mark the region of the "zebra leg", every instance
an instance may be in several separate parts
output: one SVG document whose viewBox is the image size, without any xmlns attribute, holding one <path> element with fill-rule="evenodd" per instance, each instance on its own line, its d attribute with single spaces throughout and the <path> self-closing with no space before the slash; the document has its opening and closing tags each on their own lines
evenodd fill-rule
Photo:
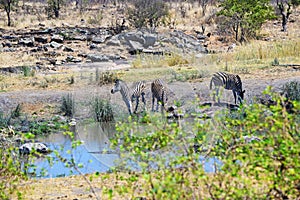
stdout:
<svg viewBox="0 0 300 200">
<path fill-rule="evenodd" d="M 145 93 L 140 94 L 142 95 L 142 101 L 144 104 L 144 108 L 142 109 L 146 110 L 146 104 Z"/>
<path fill-rule="evenodd" d="M 136 97 L 136 106 L 134 112 L 135 115 L 137 112 L 138 107 L 139 103 L 139 97 Z"/>
<path fill-rule="evenodd" d="M 152 95 L 152 112 L 154 112 L 154 106 L 155 98 L 153 94 Z"/>
<path fill-rule="evenodd" d="M 127 101 L 126 104 L 130 115 L 132 115 L 132 105 L 131 101 Z"/>
<path fill-rule="evenodd" d="M 219 104 L 220 102 L 220 96 L 219 91 L 219 87 L 217 87 L 216 90 L 216 95 L 218 102 Z"/>
<path fill-rule="evenodd" d="M 235 104 L 237 104 L 237 100 L 235 99 L 237 99 L 237 95 L 235 91 L 233 89 L 232 91 L 234 96 L 235 102 Z"/>
<path fill-rule="evenodd" d="M 163 90 L 162 94 L 161 103 L 161 112 L 164 112 L 165 100 L 164 102 L 165 98 L 165 93 Z"/>
</svg>

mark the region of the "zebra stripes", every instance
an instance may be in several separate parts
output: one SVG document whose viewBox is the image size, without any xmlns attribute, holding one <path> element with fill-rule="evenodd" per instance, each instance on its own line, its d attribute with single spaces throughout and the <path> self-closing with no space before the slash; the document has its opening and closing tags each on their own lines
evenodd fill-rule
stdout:
<svg viewBox="0 0 300 200">
<path fill-rule="evenodd" d="M 216 72 L 213 76 L 210 82 L 210 89 L 212 89 L 212 85 L 214 84 L 216 93 L 214 94 L 213 99 L 215 102 L 215 96 L 217 96 L 218 100 L 219 103 L 220 101 L 219 92 L 219 88 L 222 87 L 223 87 L 228 90 L 232 90 L 235 100 L 235 104 L 237 104 L 237 97 L 241 105 L 244 98 L 244 96 L 245 90 L 242 90 L 242 82 L 239 76 L 238 75 L 230 74 L 223 72 Z"/>
<path fill-rule="evenodd" d="M 156 79 L 151 83 L 152 101 L 152 111 L 154 111 L 155 98 L 157 100 L 156 105 L 156 111 L 158 111 L 158 107 L 160 103 L 161 105 L 161 111 L 163 112 L 165 104 L 168 100 L 167 89 L 165 83 L 160 79 Z"/>
<path fill-rule="evenodd" d="M 139 103 L 139 97 L 142 96 L 142 100 L 144 104 L 144 109 L 146 105 L 145 96 L 145 91 L 146 86 L 144 81 L 137 82 L 134 86 L 134 90 L 130 90 L 126 83 L 123 81 L 119 79 L 117 79 L 112 89 L 111 88 L 111 93 L 113 94 L 119 91 L 121 93 L 123 100 L 125 103 L 128 109 L 130 116 L 132 113 L 132 102 L 135 101 L 136 101 L 136 106 L 134 112 L 135 114 L 137 110 Z"/>
</svg>

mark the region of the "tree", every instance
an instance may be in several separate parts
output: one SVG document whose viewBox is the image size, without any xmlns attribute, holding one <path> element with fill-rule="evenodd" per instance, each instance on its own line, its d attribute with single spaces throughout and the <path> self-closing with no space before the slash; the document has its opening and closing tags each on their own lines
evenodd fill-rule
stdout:
<svg viewBox="0 0 300 200">
<path fill-rule="evenodd" d="M 64 2 L 64 0 L 48 0 L 48 16 L 51 17 L 52 17 L 53 12 L 56 19 L 57 18 L 59 17 L 59 12 Z"/>
<path fill-rule="evenodd" d="M 11 26 L 11 19 L 10 14 L 14 7 L 17 6 L 18 2 L 18 0 L 0 0 L 0 4 L 1 8 L 3 8 L 5 11 L 7 15 L 7 21 L 8 19 L 7 24 L 9 26 Z"/>
<path fill-rule="evenodd" d="M 276 3 L 277 7 L 279 10 L 282 17 L 282 31 L 286 32 L 287 30 L 287 26 L 288 20 L 290 16 L 292 13 L 292 7 L 300 5 L 300 0 L 276 0 Z"/>
<path fill-rule="evenodd" d="M 169 15 L 167 4 L 165 3 L 161 0 L 134 0 L 133 3 L 133 7 L 129 7 L 127 12 L 127 16 L 130 23 L 130 24 L 136 28 L 148 28 L 151 30 L 155 30 L 157 26 L 158 27 L 165 17 Z"/>
<path fill-rule="evenodd" d="M 227 20 L 227 25 L 231 28 L 231 32 L 235 34 L 235 39 L 240 42 L 245 42 L 248 38 L 252 38 L 256 37 L 258 31 L 266 20 L 274 18 L 274 14 L 273 9 L 268 0 L 223 0 L 220 5 L 221 9 L 218 14 L 224 16 Z"/>
</svg>

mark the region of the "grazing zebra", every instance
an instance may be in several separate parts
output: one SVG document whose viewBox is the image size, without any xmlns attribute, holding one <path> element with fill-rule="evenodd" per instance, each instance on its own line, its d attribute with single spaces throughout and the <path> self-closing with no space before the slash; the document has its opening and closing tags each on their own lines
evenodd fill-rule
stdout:
<svg viewBox="0 0 300 200">
<path fill-rule="evenodd" d="M 161 105 L 161 110 L 163 113 L 165 103 L 168 101 L 168 97 L 167 90 L 165 83 L 160 79 L 156 79 L 151 83 L 152 101 L 152 111 L 154 111 L 154 107 L 155 99 L 157 100 L 156 109 L 155 111 L 158 111 L 158 107 L 160 103 Z"/>
<path fill-rule="evenodd" d="M 129 88 L 125 82 L 121 80 L 117 79 L 114 86 L 111 90 L 112 95 L 113 94 L 119 91 L 120 91 L 121 94 L 124 102 L 125 102 L 126 105 L 130 114 L 132 114 L 132 102 L 135 101 L 136 101 L 136 106 L 134 112 L 135 114 L 137 110 L 139 103 L 139 97 L 142 96 L 142 100 L 144 104 L 144 109 L 146 106 L 145 95 L 145 91 L 146 85 L 144 81 L 137 82 L 133 90 L 129 89 Z"/>
<path fill-rule="evenodd" d="M 213 97 L 213 98 L 215 102 L 215 95 L 217 95 L 218 101 L 219 102 L 220 102 L 219 93 L 219 87 L 223 87 L 228 90 L 232 90 L 235 100 L 235 104 L 237 104 L 237 97 L 241 104 L 244 97 L 245 90 L 242 90 L 242 83 L 241 79 L 238 75 L 223 73 L 225 72 L 216 72 L 213 76 L 210 82 L 210 89 L 212 89 L 212 85 L 214 82 L 216 92 Z"/>
</svg>

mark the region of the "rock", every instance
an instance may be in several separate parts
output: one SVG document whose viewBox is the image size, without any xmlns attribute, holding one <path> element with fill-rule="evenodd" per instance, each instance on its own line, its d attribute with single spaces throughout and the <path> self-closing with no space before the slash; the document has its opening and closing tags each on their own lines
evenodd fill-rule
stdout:
<svg viewBox="0 0 300 200">
<path fill-rule="evenodd" d="M 63 43 L 64 39 L 63 36 L 59 35 L 53 35 L 51 38 L 51 42 Z"/>
<path fill-rule="evenodd" d="M 88 54 L 87 57 L 90 61 L 91 59 L 91 62 L 105 62 L 109 61 L 109 59 L 106 55 L 96 54 Z"/>
<path fill-rule="evenodd" d="M 44 143 L 36 142 L 29 142 L 24 144 L 19 147 L 19 153 L 25 155 L 32 153 L 38 152 L 39 153 L 46 154 L 50 152 L 50 150 Z"/>
<path fill-rule="evenodd" d="M 95 44 L 94 43 L 90 44 L 89 48 L 92 50 L 93 49 L 97 49 L 99 47 Z"/>
<path fill-rule="evenodd" d="M 7 40 L 14 41 L 18 40 L 18 37 L 14 35 L 6 35 L 2 36 L 2 38 Z"/>
<path fill-rule="evenodd" d="M 74 56 L 68 56 L 67 55 L 66 62 L 70 62 L 77 63 L 82 62 L 82 59 L 73 57 Z"/>
<path fill-rule="evenodd" d="M 104 35 L 101 37 L 93 37 L 91 41 L 94 43 L 98 44 L 103 43 L 107 40 L 106 39 L 110 37 L 110 35 Z"/>
<path fill-rule="evenodd" d="M 34 37 L 35 41 L 42 43 L 47 43 L 48 41 L 48 37 L 46 36 L 36 36 Z"/>
<path fill-rule="evenodd" d="M 34 43 L 35 41 L 33 37 L 29 38 L 21 38 L 18 43 L 20 45 L 26 46 L 29 47 L 33 47 L 34 45 Z"/>
<path fill-rule="evenodd" d="M 119 41 L 118 37 L 114 36 L 112 37 L 107 41 L 106 45 L 111 46 L 120 46 L 121 44 L 120 39 Z"/>
<path fill-rule="evenodd" d="M 63 49 L 63 51 L 68 52 L 75 52 L 73 51 L 75 50 L 70 47 L 64 46 Z"/>
<path fill-rule="evenodd" d="M 75 36 L 72 38 L 73 40 L 86 41 L 87 40 L 86 36 L 82 35 L 79 35 Z"/>
<path fill-rule="evenodd" d="M 142 52 L 143 50 L 148 48 L 154 46 L 155 42 L 157 41 L 156 36 L 150 33 L 144 32 L 138 31 L 140 32 L 132 32 L 124 33 L 119 35 L 119 39 L 121 42 L 122 43 L 127 46 L 128 51 L 132 54 L 138 52 Z"/>
<path fill-rule="evenodd" d="M 58 43 L 54 41 L 53 40 L 50 44 L 50 48 L 51 47 L 55 49 L 58 49 L 62 47 L 63 45 Z"/>
</svg>

